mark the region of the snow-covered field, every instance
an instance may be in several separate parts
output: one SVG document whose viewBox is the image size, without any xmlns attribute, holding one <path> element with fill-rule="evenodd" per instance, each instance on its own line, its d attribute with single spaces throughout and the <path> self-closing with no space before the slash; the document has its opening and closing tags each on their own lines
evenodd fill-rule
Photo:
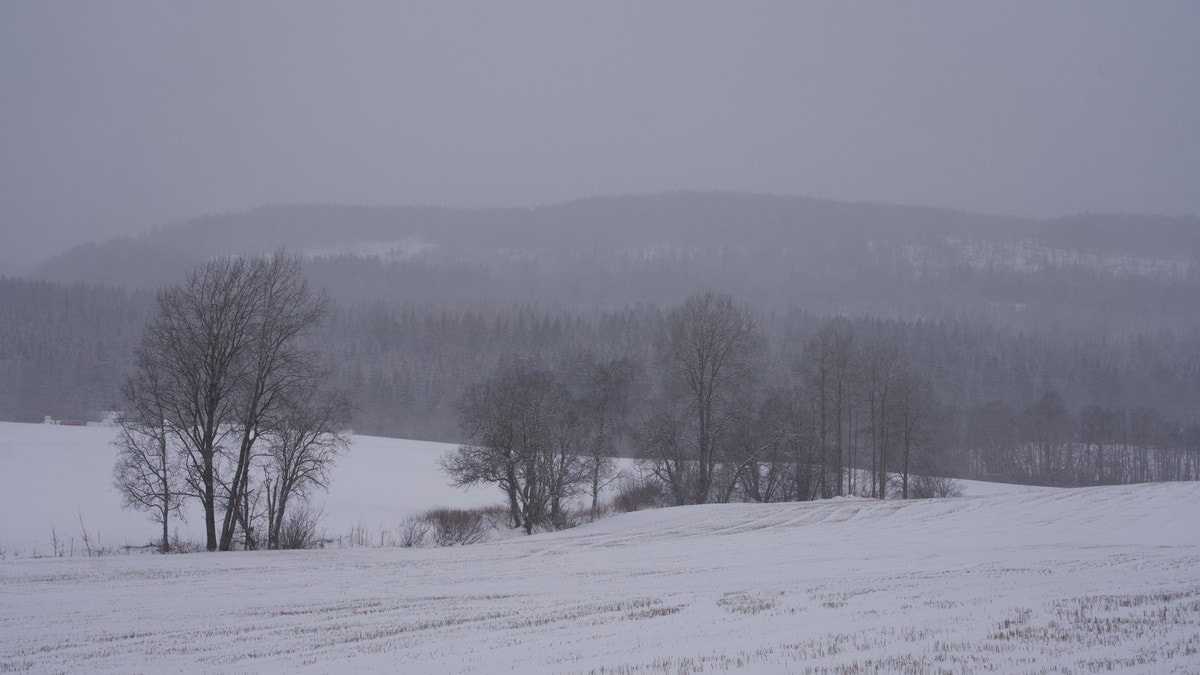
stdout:
<svg viewBox="0 0 1200 675">
<path fill-rule="evenodd" d="M 12 556 L 50 555 L 52 528 L 68 549 L 73 538 L 78 556 L 83 550 L 80 514 L 90 535 L 105 546 L 143 545 L 160 536 L 160 528 L 141 513 L 122 509 L 120 496 L 112 486 L 111 473 L 118 452 L 111 444 L 116 432 L 111 428 L 59 426 L 0 422 L 0 552 Z M 407 515 L 439 506 L 475 507 L 501 503 L 503 495 L 495 489 L 479 488 L 464 490 L 449 487 L 436 466 L 436 459 L 455 445 L 362 436 L 354 436 L 352 448 L 335 467 L 329 493 L 314 496 L 326 515 L 320 524 L 330 536 L 345 534 L 356 525 L 372 533 L 396 527 Z M 203 518 L 198 506 L 187 510 L 187 522 L 171 526 L 184 538 L 203 543 Z"/>
<path fill-rule="evenodd" d="M 689 673 L 696 672 L 1091 672 L 1095 671 L 1200 672 L 1200 484 L 1158 484 L 1112 488 L 984 490 L 962 499 L 897 502 L 846 499 L 815 503 L 686 507 L 621 515 L 569 531 L 453 549 L 364 549 L 43 559 L 7 557 L 0 565 L 0 671 L 273 671 Z M 9 487 L 34 479 L 12 446 L 13 424 L 0 426 L 0 523 L 11 524 Z M 389 519 L 409 506 L 399 490 L 394 504 L 364 491 L 358 501 L 337 495 L 359 470 L 347 456 L 330 500 L 370 506 Z M 85 468 L 99 470 L 71 453 L 60 466 L 66 485 L 86 489 Z M 61 452 L 83 453 L 81 435 Z M 381 449 L 405 443 L 375 439 Z"/>
</svg>

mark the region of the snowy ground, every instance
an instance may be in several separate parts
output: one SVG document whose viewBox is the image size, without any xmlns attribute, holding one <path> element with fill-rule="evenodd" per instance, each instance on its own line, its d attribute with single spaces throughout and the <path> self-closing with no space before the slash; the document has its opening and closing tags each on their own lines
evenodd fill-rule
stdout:
<svg viewBox="0 0 1200 675">
<path fill-rule="evenodd" d="M 78 519 L 81 514 L 88 532 L 104 546 L 142 545 L 160 536 L 160 528 L 139 512 L 122 509 L 120 496 L 112 486 L 111 475 L 117 452 L 112 445 L 116 430 L 109 428 L 59 426 L 0 422 L 0 551 L 9 556 L 49 555 L 52 549 L 51 534 L 52 528 L 69 549 L 73 538 L 77 556 L 82 553 L 82 533 Z M 436 459 L 455 445 L 355 435 L 351 449 L 334 470 L 329 493 L 317 495 L 315 501 L 325 510 L 322 526 L 330 536 L 343 535 L 356 525 L 373 534 L 394 527 L 408 515 L 437 506 L 475 507 L 501 503 L 501 494 L 495 489 L 481 488 L 464 490 L 448 487 L 436 464 Z M 173 527 L 183 538 L 203 542 L 203 520 L 200 510 L 194 506 L 187 512 L 188 520 Z"/>
<path fill-rule="evenodd" d="M 272 671 L 688 673 L 697 672 L 962 672 L 1086 672 L 1111 670 L 1200 673 L 1200 484 L 1158 484 L 1073 490 L 1027 489 L 945 500 L 882 503 L 854 498 L 803 504 L 719 505 L 658 510 L 614 517 L 575 530 L 455 549 L 330 549 L 317 551 L 7 560 L 0 562 L 0 671 Z"/>
</svg>

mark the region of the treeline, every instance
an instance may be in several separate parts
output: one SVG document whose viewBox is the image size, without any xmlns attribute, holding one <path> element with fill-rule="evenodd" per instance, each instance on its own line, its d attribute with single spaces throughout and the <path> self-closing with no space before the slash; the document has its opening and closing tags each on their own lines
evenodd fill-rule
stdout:
<svg viewBox="0 0 1200 675">
<path fill-rule="evenodd" d="M 801 439 L 799 456 L 815 458 L 817 475 L 806 479 L 824 496 L 829 496 L 828 484 L 846 480 L 845 492 L 882 497 L 891 486 L 907 496 L 911 473 L 1044 485 L 1069 486 L 1200 479 L 1200 420 L 1193 415 L 1173 418 L 1147 406 L 1113 407 L 1097 402 L 1113 400 L 1125 362 L 1082 359 L 1077 367 L 1038 367 L 1032 390 L 1018 368 L 1007 387 L 973 389 L 968 381 L 946 388 L 945 367 L 954 362 L 948 356 L 933 368 L 930 349 L 952 349 L 953 343 L 934 340 L 923 342 L 890 339 L 883 333 L 863 329 L 863 324 L 834 320 L 801 345 L 793 371 L 793 385 L 783 390 L 782 399 L 793 411 L 781 437 Z M 1117 367 L 1113 374 L 1091 373 L 1085 364 Z M 1008 372 L 990 358 L 982 374 Z M 1069 407 L 1062 392 L 1068 389 L 1077 403 Z M 984 398 L 1008 392 L 1008 398 Z M 869 484 L 861 477 L 870 469 Z M 1085 374 L 1095 379 L 1089 387 Z M 782 396 L 773 392 L 766 400 Z"/>
<path fill-rule="evenodd" d="M 1200 310 L 1200 268 L 1182 261 L 1156 268 L 1151 260 L 1117 256 L 1078 255 L 1061 260 L 1048 253 L 1025 254 L 1014 244 L 971 259 L 965 251 L 968 243 L 830 240 L 764 242 L 747 238 L 745 242 L 708 243 L 683 241 L 565 252 L 542 248 L 517 252 L 505 250 L 477 259 L 440 261 L 423 252 L 410 259 L 394 260 L 347 255 L 319 256 L 307 263 L 313 285 L 326 289 L 336 301 L 346 304 L 404 301 L 459 312 L 526 304 L 585 316 L 646 303 L 663 307 L 677 304 L 700 288 L 718 288 L 767 312 L 783 313 L 797 306 L 817 315 L 848 315 L 898 319 L 957 320 L 1066 341 L 1104 337 L 1121 338 L 1159 330 L 1176 331 L 1193 327 Z"/>
<path fill-rule="evenodd" d="M 313 347 L 326 354 L 334 386 L 354 393 L 359 407 L 353 423 L 359 433 L 448 441 L 463 439 L 453 408 L 463 391 L 492 374 L 502 359 L 514 355 L 553 364 L 585 351 L 600 360 L 626 358 L 649 363 L 669 305 L 640 305 L 616 311 L 579 313 L 525 304 L 457 309 L 381 301 L 360 303 L 330 302 L 327 319 L 309 336 Z M 966 320 L 918 321 L 823 317 L 801 310 L 773 312 L 755 311 L 767 348 L 768 379 L 792 373 L 806 343 L 830 323 L 845 324 L 859 344 L 893 344 L 932 385 L 936 398 L 957 410 L 948 443 L 963 445 L 968 412 L 998 399 L 1017 414 L 1035 404 L 1046 391 L 1055 391 L 1073 417 L 1089 406 L 1108 408 L 1127 418 L 1144 409 L 1165 420 L 1157 426 L 1183 428 L 1200 411 L 1200 330 L 1160 331 L 1119 338 L 1101 336 L 1072 342 L 1005 330 Z M 133 349 L 153 301 L 151 294 L 91 286 L 71 286 L 0 277 L 0 419 L 35 423 L 45 417 L 88 419 L 98 411 L 119 408 L 119 386 L 132 368 Z"/>
<path fill-rule="evenodd" d="M 491 373 L 503 356 L 515 354 L 552 363 L 584 350 L 604 359 L 627 357 L 645 362 L 653 352 L 665 310 L 653 305 L 586 316 L 525 306 L 512 306 L 460 312 L 378 303 L 372 305 L 335 307 L 317 339 L 332 352 L 337 386 L 360 393 L 359 428 L 374 433 L 443 440 L 460 439 L 451 407 L 463 390 Z M 1056 390 L 1072 411 L 1091 404 L 1119 410 L 1147 407 L 1169 419 L 1190 420 L 1200 405 L 1200 331 L 1066 343 L 955 321 L 910 321 L 842 318 L 858 336 L 896 345 L 933 384 L 939 400 L 953 401 L 964 409 L 998 399 L 1021 411 L 1047 390 Z M 800 346 L 832 320 L 802 311 L 779 314 L 758 313 L 774 373 L 787 372 L 799 357 Z"/>
<path fill-rule="evenodd" d="M 946 476 L 1061 486 L 1200 479 L 1200 423 L 1172 421 L 1145 407 L 1126 412 L 1092 404 L 1072 413 L 1056 390 L 1046 390 L 1020 410 L 999 398 L 975 405 L 939 395 L 930 371 L 919 364 L 914 350 L 879 322 L 826 321 L 809 337 L 773 347 L 757 312 L 725 295 L 697 294 L 664 313 L 653 329 L 653 347 L 641 358 L 598 359 L 588 351 L 554 362 L 525 357 L 510 359 L 460 398 L 456 415 L 468 441 L 442 463 L 444 470 L 458 484 L 497 484 L 507 496 L 512 524 L 527 529 L 562 526 L 565 503 L 584 494 L 595 497 L 612 472 L 604 457 L 616 450 L 639 459 L 646 475 L 642 488 L 676 505 L 733 501 L 801 501 L 849 495 L 889 498 L 949 496 L 955 489 Z"/>
<path fill-rule="evenodd" d="M 775 386 L 809 357 L 805 345 L 834 323 L 858 345 L 891 344 L 930 385 L 941 410 L 935 436 L 943 447 L 960 451 L 937 460 L 954 475 L 1031 482 L 1078 484 L 1194 477 L 1195 411 L 1200 410 L 1200 331 L 1165 332 L 1128 338 L 1067 343 L 961 322 L 821 318 L 799 310 L 780 314 L 757 313 L 767 352 L 765 381 Z M 457 311 L 381 302 L 332 306 L 326 322 L 313 332 L 314 345 L 329 356 L 333 385 L 356 394 L 359 409 L 353 425 L 361 433 L 440 440 L 462 440 L 453 406 L 464 390 L 488 377 L 506 354 L 555 363 L 585 351 L 600 360 L 626 358 L 650 363 L 666 312 L 651 305 L 587 316 L 526 306 Z M 119 385 L 130 370 L 134 345 L 152 299 L 148 293 L 0 278 L 0 417 L 36 423 L 44 416 L 85 419 L 100 410 L 119 408 Z M 1038 417 L 1030 412 L 1048 391 L 1057 395 L 1063 413 L 1050 415 L 1055 433 L 1040 440 L 1029 435 Z M 843 454 L 858 453 L 860 439 L 844 440 L 850 431 L 843 426 Z M 613 450 L 632 455 L 631 446 Z"/>
<path fill-rule="evenodd" d="M 1018 410 L 1000 399 L 965 410 L 957 445 L 961 450 L 958 466 L 952 468 L 964 475 L 990 480 L 1052 485 L 1072 486 L 1200 479 L 1200 425 L 1194 419 L 1187 423 L 1167 418 L 1155 410 L 1141 406 L 1128 411 L 1090 404 L 1074 412 L 1068 409 L 1056 391 L 1048 391 L 1034 404 Z"/>
<path fill-rule="evenodd" d="M 0 420 L 37 422 L 47 415 L 60 419 L 97 419 L 97 411 L 118 409 L 120 386 L 133 364 L 133 352 L 153 298 L 151 293 L 80 284 L 68 285 L 0 277 Z"/>
</svg>

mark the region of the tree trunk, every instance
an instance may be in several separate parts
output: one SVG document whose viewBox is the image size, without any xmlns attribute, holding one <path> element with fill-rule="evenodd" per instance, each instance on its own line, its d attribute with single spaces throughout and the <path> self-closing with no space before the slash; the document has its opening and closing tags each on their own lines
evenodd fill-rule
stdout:
<svg viewBox="0 0 1200 675">
<path fill-rule="evenodd" d="M 162 534 L 161 553 L 170 553 L 169 532 L 168 519 L 165 512 L 162 521 Z"/>
<path fill-rule="evenodd" d="M 598 500 L 600 486 L 599 482 L 600 474 L 600 462 L 599 457 L 594 457 L 594 461 L 592 475 L 592 487 L 591 494 L 592 498 L 590 512 L 590 520 L 595 521 L 598 516 L 599 507 Z"/>
<path fill-rule="evenodd" d="M 243 497 L 243 492 L 248 482 L 250 453 L 254 440 L 252 431 L 247 429 L 243 434 L 238 457 L 238 462 L 233 479 L 230 484 L 230 493 L 228 497 L 219 546 L 220 551 L 231 551 L 233 539 L 241 513 Z"/>
<path fill-rule="evenodd" d="M 159 446 L 160 474 L 162 478 L 163 497 L 162 506 L 162 524 L 163 530 L 161 546 L 161 552 L 166 553 L 170 552 L 169 533 L 169 517 L 173 496 L 170 489 L 170 477 L 168 472 L 167 451 L 167 444 L 165 430 L 161 430 L 159 438 Z"/>
<path fill-rule="evenodd" d="M 215 519 L 215 497 L 214 474 L 211 455 L 205 458 L 205 464 L 203 472 L 203 505 L 205 513 L 206 539 L 206 550 L 210 552 L 217 550 L 218 546 Z"/>
</svg>

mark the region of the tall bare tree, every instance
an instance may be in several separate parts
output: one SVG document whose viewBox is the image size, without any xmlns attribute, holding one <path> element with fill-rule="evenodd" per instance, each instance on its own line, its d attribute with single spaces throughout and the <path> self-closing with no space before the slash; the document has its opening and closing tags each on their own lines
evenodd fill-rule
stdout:
<svg viewBox="0 0 1200 675">
<path fill-rule="evenodd" d="M 1073 476 L 1073 460 L 1071 451 L 1072 419 L 1060 395 L 1055 390 L 1046 390 L 1036 404 L 1023 410 L 1022 419 L 1026 440 L 1026 460 L 1030 477 L 1037 476 L 1049 485 L 1069 485 Z"/>
<path fill-rule="evenodd" d="M 591 364 L 588 368 L 581 401 L 589 423 L 590 436 L 588 444 L 591 507 L 590 516 L 593 521 L 599 515 L 601 491 L 613 478 L 615 472 L 613 457 L 614 443 L 625 429 L 625 422 L 634 388 L 635 373 L 634 364 L 628 359 L 623 358 L 601 363 Z"/>
<path fill-rule="evenodd" d="M 835 495 L 853 494 L 855 461 L 853 433 L 854 425 L 854 395 L 856 391 L 856 385 L 854 333 L 843 321 L 832 325 L 832 372 L 835 403 L 834 414 L 835 438 L 835 476 L 839 477 L 835 490 Z M 844 488 L 841 479 L 842 475 L 846 478 Z"/>
<path fill-rule="evenodd" d="M 898 371 L 892 391 L 892 418 L 896 445 L 899 456 L 899 473 L 902 499 L 908 499 L 910 495 L 910 475 L 920 458 L 919 453 L 928 449 L 933 413 L 934 399 L 932 385 L 910 367 L 904 366 Z"/>
<path fill-rule="evenodd" d="M 136 356 L 136 369 L 125 391 L 129 411 L 156 406 L 162 413 L 164 431 L 180 449 L 189 491 L 199 499 L 204 511 L 207 550 L 230 550 L 238 523 L 243 522 L 252 453 L 271 411 L 278 405 L 284 392 L 315 384 L 315 356 L 302 345 L 303 334 L 320 320 L 325 302 L 310 291 L 300 272 L 300 260 L 280 252 L 268 258 L 224 258 L 210 261 L 193 270 L 182 284 L 157 293 L 154 313 L 149 320 Z M 219 497 L 225 502 L 219 539 L 217 530 Z"/>
<path fill-rule="evenodd" d="M 1019 441 L 1019 428 L 1017 412 L 1006 401 L 996 399 L 972 408 L 968 414 L 966 434 L 968 442 L 978 457 L 975 462 L 979 467 L 977 474 L 988 480 L 1016 480 L 1020 477 L 1016 452 Z"/>
<path fill-rule="evenodd" d="M 821 462 L 818 480 L 818 489 L 822 497 L 841 496 L 848 487 L 843 481 L 848 461 L 846 442 L 849 438 L 846 427 L 853 422 L 851 409 L 853 350 L 853 333 L 843 323 L 829 323 L 805 344 L 799 368 L 811 400 L 818 456 Z"/>
<path fill-rule="evenodd" d="M 289 506 L 295 498 L 306 498 L 312 489 L 327 489 L 329 474 L 337 458 L 347 450 L 349 440 L 345 433 L 352 410 L 352 405 L 347 395 L 341 392 L 325 393 L 310 387 L 297 390 L 285 398 L 282 412 L 276 416 L 266 435 L 267 445 L 264 486 L 267 501 L 268 549 L 280 548 L 281 536 Z"/>
<path fill-rule="evenodd" d="M 827 325 L 806 343 L 800 368 L 803 377 L 804 389 L 809 395 L 809 404 L 814 425 L 816 455 L 819 459 L 819 472 L 817 478 L 817 489 L 820 497 L 828 498 L 834 495 L 832 473 L 835 466 L 830 440 L 830 435 L 833 411 L 837 404 L 834 399 L 833 383 L 834 377 L 834 333 Z M 840 485 L 840 476 L 837 482 Z"/>
<path fill-rule="evenodd" d="M 173 442 L 162 407 L 160 373 L 154 370 L 140 372 L 124 385 L 125 399 L 135 404 L 123 414 L 116 443 L 119 449 L 118 458 L 113 471 L 114 484 L 122 495 L 126 507 L 146 511 L 153 522 L 159 523 L 163 529 L 159 550 L 164 553 L 170 552 L 169 523 L 172 514 L 179 514 L 186 497 L 179 485 L 178 458 L 172 447 Z M 142 395 L 133 394 L 136 388 Z"/>
<path fill-rule="evenodd" d="M 637 432 L 637 442 L 644 460 L 648 464 L 651 474 L 669 490 L 675 505 L 686 505 L 693 495 L 698 465 L 693 454 L 687 447 L 683 437 L 683 424 L 679 415 L 661 406 L 639 425 Z"/>
<path fill-rule="evenodd" d="M 1085 447 L 1094 449 L 1095 465 L 1094 473 L 1088 477 L 1087 483 L 1105 484 L 1111 473 L 1106 471 L 1106 461 L 1105 448 L 1115 443 L 1119 435 L 1119 414 L 1115 411 L 1104 407 L 1092 405 L 1081 410 L 1079 418 L 1080 438 Z"/>
<path fill-rule="evenodd" d="M 551 371 L 531 364 L 514 361 L 505 365 L 491 378 L 467 390 L 459 405 L 461 429 L 471 441 L 440 459 L 440 463 L 453 485 L 496 484 L 506 493 L 513 525 L 530 533 L 537 527 L 558 527 L 562 525 L 566 501 L 577 494 L 589 478 L 585 423 L 580 407 Z"/>
<path fill-rule="evenodd" d="M 516 398 L 515 384 L 507 378 L 497 376 L 467 388 L 458 404 L 459 428 L 470 442 L 441 458 L 439 463 L 453 485 L 462 486 L 481 484 L 496 484 L 506 494 L 513 528 L 523 525 L 522 497 L 522 484 L 519 477 L 522 441 L 517 418 L 519 403 Z"/>
<path fill-rule="evenodd" d="M 234 400 L 238 385 L 238 369 L 248 347 L 246 333 L 252 307 L 246 301 L 252 281 L 248 259 L 215 260 L 194 270 L 181 285 L 157 293 L 155 313 L 149 321 L 136 357 L 136 371 L 126 392 L 128 409 L 134 410 L 148 406 L 138 398 L 155 395 L 162 409 L 168 433 L 178 441 L 183 452 L 189 489 L 200 501 L 204 512 L 207 549 L 216 551 L 218 543 L 216 520 L 218 489 L 218 465 L 224 450 L 223 443 L 234 415 Z M 157 392 L 135 385 L 147 373 L 157 373 Z"/>
<path fill-rule="evenodd" d="M 249 519 L 244 507 L 249 487 L 251 462 L 253 450 L 273 412 L 287 404 L 287 394 L 314 388 L 320 370 L 316 353 L 304 346 L 302 340 L 306 332 L 318 324 L 325 312 L 325 299 L 314 295 L 303 277 L 299 259 L 281 253 L 252 262 L 248 297 L 241 298 L 250 306 L 250 320 L 244 328 L 247 347 L 237 371 L 236 423 L 239 430 L 234 474 L 229 485 L 219 548 L 224 551 L 231 548 L 239 518 Z M 323 416 L 324 411 L 309 408 L 308 413 Z"/>
<path fill-rule="evenodd" d="M 713 481 L 718 459 L 717 446 L 737 406 L 738 396 L 745 393 L 753 379 L 762 342 L 756 323 L 749 309 L 735 304 L 730 296 L 707 293 L 692 296 L 668 315 L 660 352 L 665 367 L 669 394 L 682 402 L 688 428 L 677 440 L 686 445 L 695 464 L 694 481 L 686 500 L 690 503 L 705 503 L 712 498 Z"/>
<path fill-rule="evenodd" d="M 895 346 L 887 344 L 872 344 L 865 351 L 863 377 L 869 441 L 871 448 L 872 478 L 871 483 L 871 495 L 880 499 L 886 499 L 891 460 L 890 453 L 893 438 L 891 417 L 894 411 L 893 392 L 903 361 L 901 354 Z"/>
<path fill-rule="evenodd" d="M 772 502 L 784 496 L 788 458 L 786 453 L 793 413 L 787 392 L 775 391 L 766 396 L 756 411 L 742 411 L 737 414 L 724 444 L 726 448 L 725 457 L 731 465 L 730 477 L 722 501 L 730 501 L 737 489 L 743 499 L 758 502 Z"/>
</svg>

